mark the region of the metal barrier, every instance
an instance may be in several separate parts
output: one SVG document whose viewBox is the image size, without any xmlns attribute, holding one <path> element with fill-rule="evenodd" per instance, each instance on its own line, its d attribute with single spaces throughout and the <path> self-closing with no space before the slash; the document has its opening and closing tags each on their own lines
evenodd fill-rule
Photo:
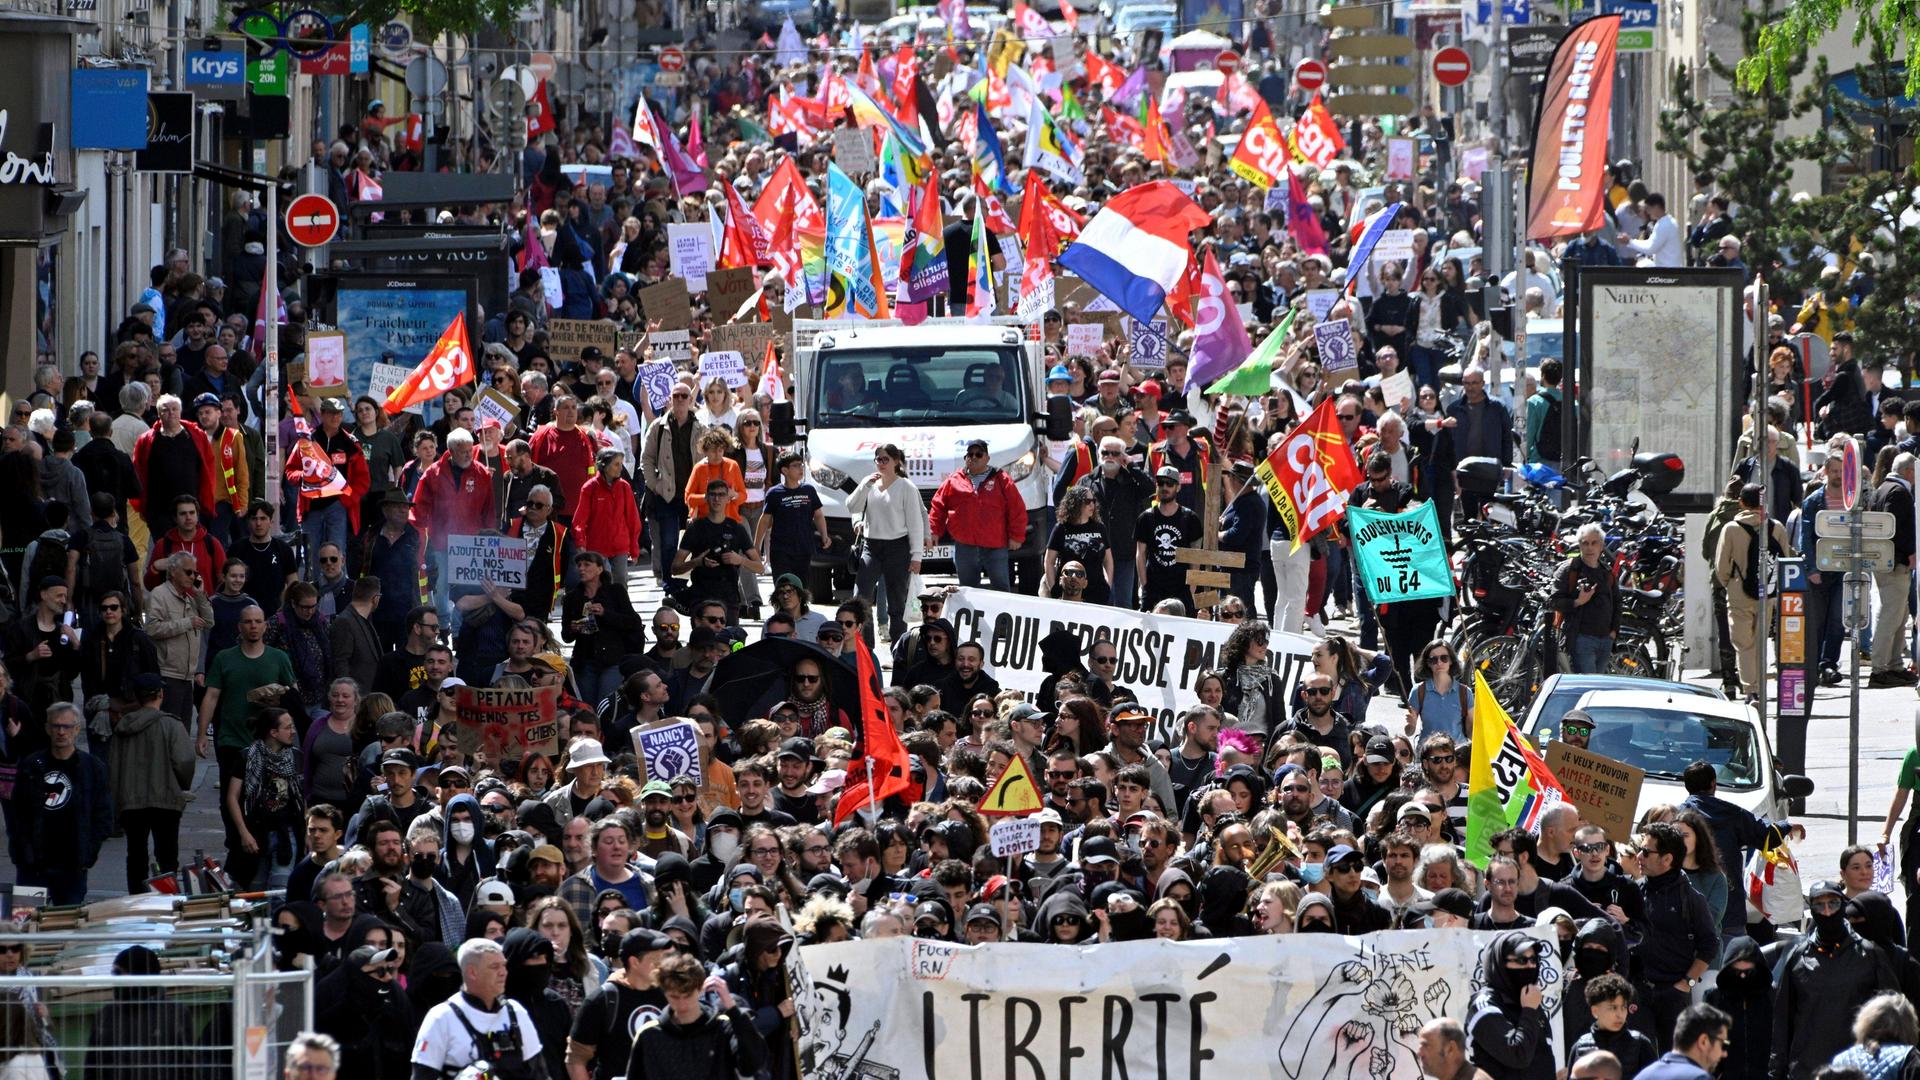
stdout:
<svg viewBox="0 0 1920 1080">
<path fill-rule="evenodd" d="M 0 945 L 26 944 L 29 974 L 0 977 L 0 1001 L 24 1000 L 35 1009 L 50 1061 L 58 1065 L 58 1080 L 269 1080 L 282 1074 L 287 1046 L 298 1032 L 312 1029 L 314 1011 L 312 971 L 275 971 L 269 928 L 262 924 L 210 930 L 179 930 L 163 925 L 127 929 L 0 934 Z M 177 963 L 183 970 L 151 975 L 118 975 L 111 972 L 115 956 L 132 945 L 145 945 L 160 956 L 163 969 Z"/>
</svg>

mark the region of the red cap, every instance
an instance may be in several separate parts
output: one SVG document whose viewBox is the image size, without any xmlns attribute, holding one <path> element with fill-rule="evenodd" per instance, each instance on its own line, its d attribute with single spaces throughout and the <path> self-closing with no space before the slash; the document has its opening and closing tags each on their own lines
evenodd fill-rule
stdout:
<svg viewBox="0 0 1920 1080">
<path fill-rule="evenodd" d="M 1134 393 L 1136 397 L 1159 399 L 1163 396 L 1163 389 L 1160 383 L 1154 380 L 1147 380 L 1135 388 Z"/>
</svg>

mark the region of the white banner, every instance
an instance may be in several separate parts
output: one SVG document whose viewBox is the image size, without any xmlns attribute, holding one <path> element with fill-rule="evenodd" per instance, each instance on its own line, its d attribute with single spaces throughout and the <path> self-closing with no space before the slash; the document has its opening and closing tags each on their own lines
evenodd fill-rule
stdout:
<svg viewBox="0 0 1920 1080">
<path fill-rule="evenodd" d="M 1483 954 L 1500 934 L 1462 930 L 1414 930 L 1347 938 L 1329 935 L 1282 935 L 1176 942 L 1158 939 L 1081 947 L 1019 943 L 967 946 L 905 937 L 802 947 L 790 968 L 800 1026 L 800 1074 L 810 1078 L 898 1080 L 1042 1080 L 1070 1075 L 1148 1078 L 1223 1076 L 1277 1080 L 1417 1080 L 1422 1074 L 1416 1055 L 1420 1026 L 1443 1016 L 1466 1022 L 1473 994 L 1484 985 Z M 1559 1058 L 1563 981 L 1552 926 L 1529 932 L 1542 940 L 1540 977 L 1552 1035 L 1538 1052 Z"/>
<path fill-rule="evenodd" d="M 479 586 L 491 583 L 508 588 L 525 587 L 526 565 L 529 549 L 524 539 L 495 535 L 448 535 L 447 542 L 446 568 L 449 584 Z"/>
<path fill-rule="evenodd" d="M 1180 711 L 1197 702 L 1194 686 L 1203 672 L 1220 667 L 1219 652 L 1233 629 L 1230 624 L 988 590 L 961 588 L 948 598 L 944 616 L 954 624 L 958 643 L 978 641 L 986 652 L 986 670 L 1005 688 L 1036 695 L 1047 676 L 1038 643 L 1049 634 L 1064 627 L 1080 638 L 1082 662 L 1096 641 L 1113 640 L 1119 655 L 1114 681 L 1136 692 L 1140 705 L 1154 715 L 1151 736 L 1176 740 L 1183 736 L 1176 720 Z M 1271 633 L 1272 662 L 1279 668 L 1288 695 L 1308 664 L 1314 641 L 1303 634 Z"/>
</svg>

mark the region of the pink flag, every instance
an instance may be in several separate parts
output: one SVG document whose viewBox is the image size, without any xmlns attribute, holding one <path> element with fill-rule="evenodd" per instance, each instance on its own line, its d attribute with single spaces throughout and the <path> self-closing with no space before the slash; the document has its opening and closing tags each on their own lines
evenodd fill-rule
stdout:
<svg viewBox="0 0 1920 1080">
<path fill-rule="evenodd" d="M 1252 351 L 1251 343 L 1236 306 L 1228 293 L 1221 270 L 1211 248 L 1206 251 L 1201 273 L 1201 291 L 1194 301 L 1195 335 L 1190 352 L 1189 378 L 1194 385 L 1206 386 L 1240 365 Z"/>
<path fill-rule="evenodd" d="M 661 141 L 658 149 L 677 193 L 682 196 L 704 192 L 709 186 L 705 170 L 690 156 L 663 117 L 656 114 L 652 119 Z"/>
<path fill-rule="evenodd" d="M 686 151 L 689 157 L 703 169 L 709 168 L 709 162 L 704 149 L 702 129 L 697 99 L 690 107 L 690 115 Z"/>
<path fill-rule="evenodd" d="M 1308 201 L 1304 184 L 1290 167 L 1287 171 L 1288 231 L 1302 252 L 1309 255 L 1325 255 L 1329 253 L 1326 234 L 1322 225 Z"/>
<path fill-rule="evenodd" d="M 518 256 L 519 262 L 518 269 L 523 272 L 530 269 L 536 270 L 547 267 L 549 263 L 546 250 L 537 230 L 535 214 L 528 213 L 523 231 L 523 244 Z"/>
<path fill-rule="evenodd" d="M 614 123 L 608 151 L 610 157 L 632 159 L 638 156 L 638 151 L 631 134 L 625 124 L 617 119 Z"/>
</svg>

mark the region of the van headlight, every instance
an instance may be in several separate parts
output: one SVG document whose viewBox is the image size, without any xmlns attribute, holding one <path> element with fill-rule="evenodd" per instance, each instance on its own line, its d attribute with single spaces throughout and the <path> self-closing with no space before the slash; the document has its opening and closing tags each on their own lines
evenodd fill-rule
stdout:
<svg viewBox="0 0 1920 1080">
<path fill-rule="evenodd" d="M 1036 455 L 1033 450 L 1029 450 L 1019 458 L 1009 464 L 1004 470 L 1010 478 L 1017 482 L 1025 479 L 1031 474 L 1036 462 Z"/>
<path fill-rule="evenodd" d="M 820 464 L 812 467 L 811 474 L 816 483 L 826 487 L 838 489 L 850 479 L 847 474 L 828 465 Z"/>
</svg>

